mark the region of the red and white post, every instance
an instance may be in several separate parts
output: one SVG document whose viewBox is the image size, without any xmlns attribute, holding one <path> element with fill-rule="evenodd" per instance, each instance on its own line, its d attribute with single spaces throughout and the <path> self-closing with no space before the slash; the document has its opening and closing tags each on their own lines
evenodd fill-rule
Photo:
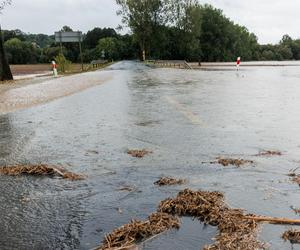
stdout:
<svg viewBox="0 0 300 250">
<path fill-rule="evenodd" d="M 59 76 L 58 75 L 57 69 L 57 65 L 55 61 L 52 61 L 52 66 L 54 78 L 55 77 Z"/>
<path fill-rule="evenodd" d="M 237 68 L 238 71 L 240 66 L 241 61 L 241 57 L 238 57 L 237 60 L 236 64 Z"/>
</svg>

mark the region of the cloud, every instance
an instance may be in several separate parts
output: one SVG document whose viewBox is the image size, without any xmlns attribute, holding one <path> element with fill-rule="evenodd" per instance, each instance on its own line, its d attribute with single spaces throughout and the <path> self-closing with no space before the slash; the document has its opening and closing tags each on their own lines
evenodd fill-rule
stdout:
<svg viewBox="0 0 300 250">
<path fill-rule="evenodd" d="M 206 0 L 205 2 L 209 3 L 218 8 L 223 9 L 225 15 L 231 18 L 235 22 L 245 26 L 252 32 L 258 36 L 260 43 L 278 43 L 284 34 L 288 34 L 294 38 L 300 38 L 300 33 L 298 29 L 300 22 L 299 16 L 300 0 L 288 0 L 284 1 L 276 0 L 253 0 L 249 1 L 241 0 Z"/>
<path fill-rule="evenodd" d="M 118 7 L 114 0 L 18 0 L 13 0 L 13 5 L 6 8 L 1 18 L 4 29 L 20 29 L 26 32 L 35 33 L 43 33 L 52 34 L 66 24 L 76 30 L 81 30 L 85 32 L 95 27 L 111 27 L 115 28 L 120 24 L 121 20 L 116 14 Z M 216 7 L 224 10 L 224 14 L 229 17 L 235 22 L 245 26 L 252 32 L 258 36 L 260 43 L 277 43 L 284 34 L 288 34 L 294 38 L 300 37 L 300 32 L 298 28 L 300 25 L 300 21 L 298 12 L 300 8 L 300 0 L 288 0 L 284 1 L 278 0 L 253 0 L 249 1 L 241 0 L 205 0 L 200 3 L 209 3 Z"/>
<path fill-rule="evenodd" d="M 116 14 L 118 7 L 113 0 L 33 0 L 13 0 L 13 5 L 8 7 L 4 12 L 2 18 L 3 29 L 20 29 L 23 31 L 33 33 L 41 33 L 52 34 L 66 24 L 75 30 L 81 30 L 85 32 L 95 27 L 111 27 L 116 28 L 120 23 L 120 18 Z"/>
</svg>

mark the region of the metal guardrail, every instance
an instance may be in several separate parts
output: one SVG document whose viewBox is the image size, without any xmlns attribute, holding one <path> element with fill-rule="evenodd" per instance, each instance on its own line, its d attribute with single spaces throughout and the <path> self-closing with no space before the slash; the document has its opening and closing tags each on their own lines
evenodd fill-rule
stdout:
<svg viewBox="0 0 300 250">
<path fill-rule="evenodd" d="M 108 60 L 95 60 L 91 61 L 91 64 L 93 68 L 96 68 L 104 64 L 108 63 Z"/>
<path fill-rule="evenodd" d="M 164 67 L 180 68 L 187 69 L 192 69 L 192 67 L 184 60 L 150 60 L 149 63 L 152 63 L 159 66 Z"/>
</svg>

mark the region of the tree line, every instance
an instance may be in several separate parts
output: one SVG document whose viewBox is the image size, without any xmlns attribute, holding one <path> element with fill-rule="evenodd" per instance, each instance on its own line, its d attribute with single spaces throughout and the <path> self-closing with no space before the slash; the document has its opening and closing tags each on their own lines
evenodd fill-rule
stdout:
<svg viewBox="0 0 300 250">
<path fill-rule="evenodd" d="M 255 34 L 249 32 L 247 28 L 236 24 L 224 15 L 222 11 L 207 4 L 202 5 L 196 0 L 115 0 L 120 7 L 118 14 L 122 17 L 123 25 L 130 28 L 134 38 L 138 42 L 140 49 L 140 58 L 161 59 L 183 59 L 189 61 L 234 61 L 239 55 L 244 61 L 267 60 L 299 60 L 300 39 L 294 40 L 287 35 L 283 37 L 279 44 L 275 45 L 260 45 Z"/>
<path fill-rule="evenodd" d="M 242 26 L 236 24 L 224 15 L 222 11 L 210 5 L 201 5 L 195 0 L 116 0 L 120 7 L 118 14 L 122 16 L 123 26 L 129 27 L 131 33 L 123 35 L 112 28 L 94 28 L 86 33 L 83 38 L 83 59 L 86 63 L 102 58 L 102 51 L 105 51 L 105 59 L 112 60 L 135 59 L 158 59 L 219 62 L 224 61 L 234 61 L 239 55 L 244 61 L 265 60 L 300 60 L 300 39 L 295 40 L 286 34 L 277 45 L 260 45 L 255 35 Z M 2 35 L 7 59 L 10 64 L 50 63 L 61 51 L 59 44 L 55 43 L 54 35 L 38 34 L 28 34 L 19 30 L 3 30 Z M 65 57 L 72 62 L 80 62 L 78 44 L 64 44 L 62 50 Z M 64 26 L 61 31 L 73 31 L 70 27 Z"/>
<path fill-rule="evenodd" d="M 3 30 L 2 32 L 6 54 L 8 60 L 10 64 L 24 64 L 47 63 L 51 62 L 61 51 L 60 44 L 56 43 L 54 35 L 38 34 L 27 34 L 19 30 Z M 131 35 L 121 35 L 111 28 L 99 28 L 97 27 L 84 34 L 83 44 L 83 56 L 84 62 L 88 63 L 94 60 L 100 59 L 104 50 L 105 54 L 105 59 L 113 60 L 134 59 L 138 57 L 137 54 L 138 49 L 133 40 Z M 80 62 L 79 45 L 75 43 L 71 43 L 69 44 L 63 44 L 62 50 L 65 57 L 72 62 Z M 72 31 L 71 27 L 65 26 L 60 30 L 65 31 Z"/>
</svg>

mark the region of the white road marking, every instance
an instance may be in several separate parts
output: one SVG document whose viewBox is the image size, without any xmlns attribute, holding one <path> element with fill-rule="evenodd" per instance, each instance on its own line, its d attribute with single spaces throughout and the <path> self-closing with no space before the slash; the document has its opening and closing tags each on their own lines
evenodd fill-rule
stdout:
<svg viewBox="0 0 300 250">
<path fill-rule="evenodd" d="M 165 97 L 169 104 L 170 104 L 175 107 L 175 109 L 184 115 L 191 123 L 195 125 L 199 125 L 203 127 L 206 126 L 204 121 L 203 121 L 196 115 L 190 110 L 185 106 L 177 101 L 173 98 L 169 96 L 167 96 Z"/>
</svg>

